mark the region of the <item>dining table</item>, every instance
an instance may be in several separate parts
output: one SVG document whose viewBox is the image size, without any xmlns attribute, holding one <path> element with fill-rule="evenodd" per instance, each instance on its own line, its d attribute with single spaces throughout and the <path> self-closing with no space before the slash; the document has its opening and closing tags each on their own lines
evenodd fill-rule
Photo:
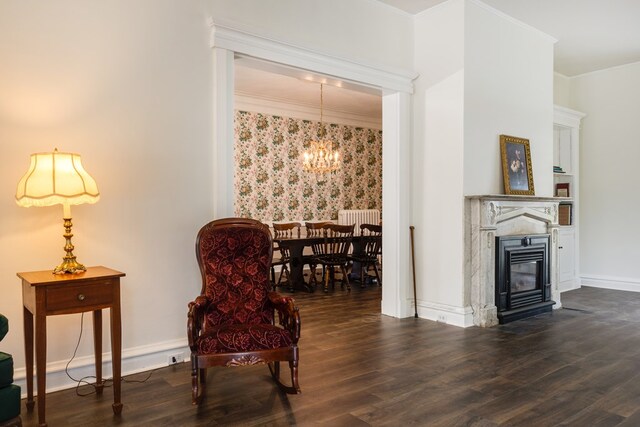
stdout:
<svg viewBox="0 0 640 427">
<path fill-rule="evenodd" d="M 310 280 L 306 283 L 303 268 L 305 263 L 304 256 L 304 249 L 313 245 L 324 241 L 324 237 L 320 236 L 302 236 L 300 237 L 286 237 L 274 238 L 274 242 L 283 247 L 288 248 L 290 253 L 289 268 L 289 281 L 287 288 L 290 292 L 301 291 L 310 292 L 314 292 L 315 288 Z M 352 237 L 352 253 L 358 254 L 363 251 L 360 235 Z M 356 271 L 349 276 L 358 279 Z M 353 269 L 358 271 L 360 269 Z"/>
</svg>

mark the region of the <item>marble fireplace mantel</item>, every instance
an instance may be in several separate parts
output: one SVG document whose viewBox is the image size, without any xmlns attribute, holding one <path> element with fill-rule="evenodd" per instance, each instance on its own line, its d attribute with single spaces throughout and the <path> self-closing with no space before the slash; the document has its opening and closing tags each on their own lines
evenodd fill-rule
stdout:
<svg viewBox="0 0 640 427">
<path fill-rule="evenodd" d="M 484 327 L 494 326 L 498 323 L 497 310 L 495 302 L 495 238 L 499 236 L 520 235 L 549 234 L 551 239 L 550 255 L 551 297 L 555 303 L 554 308 L 561 307 L 558 283 L 558 204 L 565 199 L 556 197 L 516 196 L 505 195 L 476 195 L 465 197 L 465 250 L 467 255 L 465 259 L 465 299 L 472 308 L 474 325 Z"/>
</svg>

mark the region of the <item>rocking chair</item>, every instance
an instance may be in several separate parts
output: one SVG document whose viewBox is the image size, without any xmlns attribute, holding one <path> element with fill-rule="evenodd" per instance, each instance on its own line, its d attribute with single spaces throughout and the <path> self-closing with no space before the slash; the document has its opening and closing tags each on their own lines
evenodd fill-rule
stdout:
<svg viewBox="0 0 640 427">
<path fill-rule="evenodd" d="M 272 259 L 272 238 L 268 227 L 256 220 L 236 218 L 214 220 L 202 227 L 197 236 L 196 253 L 202 277 L 201 294 L 188 305 L 188 338 L 191 351 L 192 373 L 192 404 L 199 404 L 203 396 L 206 379 L 206 368 L 217 366 L 240 366 L 266 363 L 276 383 L 286 393 L 295 394 L 300 392 L 298 381 L 298 341 L 300 337 L 300 316 L 292 298 L 282 296 L 270 290 L 269 272 Z M 291 385 L 285 385 L 280 379 L 280 361 L 288 361 L 291 372 Z"/>
</svg>

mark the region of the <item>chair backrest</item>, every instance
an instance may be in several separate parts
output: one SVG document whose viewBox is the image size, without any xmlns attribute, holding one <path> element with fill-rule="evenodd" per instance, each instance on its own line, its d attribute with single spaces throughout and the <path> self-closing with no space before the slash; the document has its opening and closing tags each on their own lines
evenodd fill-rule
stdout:
<svg viewBox="0 0 640 427">
<path fill-rule="evenodd" d="M 291 222 L 287 223 L 273 223 L 272 225 L 274 233 L 274 239 L 287 238 L 300 238 L 300 232 L 301 224 L 297 222 Z M 287 262 L 290 258 L 290 249 L 286 246 L 282 246 L 274 242 L 274 251 L 277 253 L 273 255 L 275 256 L 279 251 L 280 257 L 280 262 Z"/>
<path fill-rule="evenodd" d="M 306 234 L 309 237 L 323 237 L 325 234 L 325 226 L 333 223 L 329 221 L 324 221 L 322 222 L 305 222 Z"/>
<path fill-rule="evenodd" d="M 253 324 L 272 323 L 274 311 L 266 309 L 270 287 L 269 273 L 272 259 L 272 238 L 268 227 L 256 220 L 240 218 L 227 218 L 213 221 L 202 227 L 198 234 L 196 244 L 196 254 L 202 277 L 202 285 L 201 294 L 207 296 L 212 302 L 206 316 L 205 329 L 219 325 L 240 324 Z"/>
<path fill-rule="evenodd" d="M 297 222 L 290 222 L 288 223 L 274 223 L 273 226 L 274 234 L 274 238 L 300 238 L 300 232 L 301 224 Z"/>
<path fill-rule="evenodd" d="M 362 252 L 366 258 L 368 258 L 372 260 L 377 259 L 377 256 L 382 254 L 382 225 L 366 224 L 362 224 L 360 227 L 361 242 Z"/>
<path fill-rule="evenodd" d="M 382 235 L 382 226 L 380 225 L 368 224 L 361 224 L 360 227 L 360 235 L 365 236 L 367 235 L 380 236 Z"/>
<path fill-rule="evenodd" d="M 331 223 L 324 226 L 325 232 L 325 237 L 319 253 L 337 255 L 347 255 L 351 246 L 354 232 L 354 225 L 339 225 Z"/>
</svg>

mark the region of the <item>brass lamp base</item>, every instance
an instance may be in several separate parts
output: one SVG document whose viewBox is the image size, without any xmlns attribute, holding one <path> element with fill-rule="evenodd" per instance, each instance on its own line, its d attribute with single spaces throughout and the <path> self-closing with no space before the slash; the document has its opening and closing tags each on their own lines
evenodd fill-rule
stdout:
<svg viewBox="0 0 640 427">
<path fill-rule="evenodd" d="M 65 256 L 63 262 L 54 269 L 53 274 L 72 274 L 81 273 L 86 271 L 86 267 L 82 264 L 78 263 L 73 255 L 73 259 L 69 259 Z"/>
<path fill-rule="evenodd" d="M 65 232 L 62 237 L 65 237 L 66 243 L 64 247 L 66 254 L 63 258 L 63 262 L 54 269 L 53 274 L 72 274 L 81 273 L 86 271 L 86 267 L 76 261 L 76 256 L 72 252 L 74 248 L 73 244 L 70 242 L 73 235 L 71 232 L 72 225 L 71 218 L 64 218 L 64 224 Z"/>
</svg>

